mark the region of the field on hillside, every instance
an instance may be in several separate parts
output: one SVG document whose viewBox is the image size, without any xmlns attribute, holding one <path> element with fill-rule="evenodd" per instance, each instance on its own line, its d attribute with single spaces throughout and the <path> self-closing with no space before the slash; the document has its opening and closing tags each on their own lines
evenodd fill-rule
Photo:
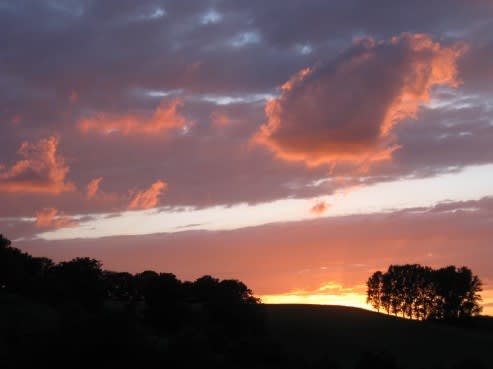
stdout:
<svg viewBox="0 0 493 369">
<path fill-rule="evenodd" d="M 344 367 L 353 367 L 361 352 L 369 351 L 376 352 L 387 352 L 395 357 L 398 364 L 405 368 L 418 368 L 449 367 L 467 359 L 476 359 L 487 368 L 492 367 L 493 357 L 493 318 L 485 317 L 474 320 L 474 328 L 457 327 L 443 324 L 407 320 L 356 308 L 335 306 L 305 305 L 263 305 L 267 315 L 268 329 L 274 340 L 280 342 L 288 352 L 305 357 L 316 358 L 326 356 L 334 360 Z"/>
</svg>

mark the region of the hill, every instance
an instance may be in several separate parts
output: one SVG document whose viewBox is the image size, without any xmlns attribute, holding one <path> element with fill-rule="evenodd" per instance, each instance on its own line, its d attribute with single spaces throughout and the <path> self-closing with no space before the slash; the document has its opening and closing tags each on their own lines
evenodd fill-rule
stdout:
<svg viewBox="0 0 493 369">
<path fill-rule="evenodd" d="M 223 348 L 218 351 L 239 350 L 233 362 L 237 368 L 257 367 L 256 363 L 263 363 L 265 368 L 352 368 L 358 368 L 357 363 L 363 352 L 382 353 L 395 359 L 398 368 L 413 369 L 457 368 L 464 369 L 492 368 L 490 361 L 493 344 L 493 317 L 480 317 L 472 320 L 468 326 L 452 326 L 444 323 L 422 322 L 407 320 L 352 307 L 312 305 L 256 305 L 264 312 L 265 333 L 247 340 L 233 338 L 217 341 L 217 331 L 211 337 L 198 339 L 181 331 L 178 335 L 166 333 L 158 334 L 146 326 L 145 322 L 136 324 L 140 332 L 129 329 L 136 321 L 107 304 L 103 312 L 92 318 L 75 306 L 59 310 L 44 304 L 36 303 L 20 296 L 0 294 L 0 364 L 5 358 L 6 364 L 13 363 L 7 357 L 15 356 L 17 365 L 4 367 L 29 367 L 35 357 L 49 357 L 59 363 L 72 358 L 74 353 L 68 352 L 61 356 L 60 346 L 87 355 L 86 359 L 94 365 L 94 344 L 114 359 L 124 347 L 130 359 L 133 350 L 142 361 L 140 345 L 145 341 L 146 352 L 149 356 L 148 367 L 160 367 L 160 361 L 154 358 L 174 353 L 180 357 L 179 363 L 166 361 L 161 362 L 169 367 L 184 368 L 208 358 L 208 349 L 202 352 L 209 344 L 219 344 Z M 161 348 L 152 342 L 160 337 L 169 342 L 176 341 L 176 337 L 182 337 L 182 346 L 166 344 Z M 100 367 L 114 368 L 103 359 Z M 363 368 L 385 369 L 385 366 L 363 366 Z M 135 362 L 128 361 L 128 367 L 139 367 Z M 63 328 L 67 321 L 71 324 L 68 331 Z M 8 346 L 15 350 L 8 355 Z M 88 362 L 81 361 L 82 368 Z"/>
<path fill-rule="evenodd" d="M 467 327 L 453 326 L 442 323 L 425 322 L 408 320 L 353 307 L 310 305 L 269 305 L 264 305 L 268 330 L 274 341 L 279 342 L 286 351 L 298 356 L 317 358 L 327 357 L 336 361 L 343 367 L 353 367 L 362 351 L 385 352 L 395 357 L 398 364 L 408 368 L 431 368 L 450 367 L 466 360 L 481 362 L 488 369 L 491 365 L 491 349 L 493 345 L 493 317 L 482 317 L 472 320 Z"/>
</svg>

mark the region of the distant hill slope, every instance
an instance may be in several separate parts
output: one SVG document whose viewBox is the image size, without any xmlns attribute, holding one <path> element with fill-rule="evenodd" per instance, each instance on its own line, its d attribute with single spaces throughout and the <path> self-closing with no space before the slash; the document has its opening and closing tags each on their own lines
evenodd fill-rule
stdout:
<svg viewBox="0 0 493 369">
<path fill-rule="evenodd" d="M 448 367 L 465 359 L 478 359 L 487 368 L 493 367 L 493 317 L 483 317 L 475 319 L 473 328 L 457 327 L 439 323 L 412 321 L 352 307 L 311 305 L 285 305 L 265 304 L 268 330 L 274 339 L 282 344 L 287 351 L 301 356 L 317 358 L 325 355 L 345 366 L 353 367 L 361 352 L 368 351 L 385 351 L 393 355 L 403 367 L 412 368 Z"/>
</svg>

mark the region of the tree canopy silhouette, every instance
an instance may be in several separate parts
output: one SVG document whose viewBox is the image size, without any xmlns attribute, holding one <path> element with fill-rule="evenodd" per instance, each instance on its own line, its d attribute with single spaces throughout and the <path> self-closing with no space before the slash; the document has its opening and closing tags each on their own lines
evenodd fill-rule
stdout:
<svg viewBox="0 0 493 369">
<path fill-rule="evenodd" d="M 53 347 L 60 347 L 57 359 L 62 364 L 70 357 L 86 358 L 73 367 L 95 367 L 89 358 L 101 358 L 101 367 L 127 367 L 134 359 L 132 367 L 182 367 L 182 362 L 186 357 L 186 367 L 196 367 L 205 362 L 232 360 L 240 356 L 242 345 L 252 344 L 262 337 L 263 321 L 263 310 L 257 306 L 260 301 L 242 281 L 232 279 L 222 280 L 209 276 L 200 277 L 195 281 L 181 281 L 173 274 L 148 270 L 135 274 L 103 270 L 101 262 L 84 256 L 56 263 L 47 258 L 34 257 L 12 246 L 10 241 L 0 234 L 0 306 L 13 307 L 22 310 L 24 305 L 28 306 L 27 310 L 42 315 L 47 322 L 42 341 L 36 339 L 27 343 L 20 326 L 12 322 L 3 330 L 0 318 L 0 343 L 8 342 L 7 356 L 0 350 L 0 367 L 33 367 L 37 365 L 35 356 Z M 20 361 L 20 352 L 30 352 Z M 124 358 L 123 351 L 130 359 Z"/>
<path fill-rule="evenodd" d="M 50 290 L 54 298 L 78 302 L 83 306 L 89 309 L 97 308 L 108 294 L 105 288 L 101 263 L 97 260 L 85 257 L 78 257 L 70 261 L 58 263 L 50 268 L 48 274 L 48 279 Z"/>
<path fill-rule="evenodd" d="M 430 267 L 417 264 L 407 264 L 405 265 L 390 265 L 386 272 L 377 271 L 367 280 L 367 302 L 378 311 L 383 310 L 390 314 L 401 314 L 405 317 L 425 320 L 430 319 L 450 320 L 466 318 L 480 314 L 481 310 L 479 303 L 481 299 L 480 295 L 482 283 L 478 276 L 474 275 L 471 270 L 464 266 L 459 268 L 453 266 L 449 266 L 435 270 Z"/>
</svg>

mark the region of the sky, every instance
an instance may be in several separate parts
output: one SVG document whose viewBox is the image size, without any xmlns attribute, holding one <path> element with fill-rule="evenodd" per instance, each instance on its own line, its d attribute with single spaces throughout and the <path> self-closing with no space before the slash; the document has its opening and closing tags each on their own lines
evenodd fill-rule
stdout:
<svg viewBox="0 0 493 369">
<path fill-rule="evenodd" d="M 418 263 L 434 267 L 466 265 L 483 280 L 483 313 L 493 314 L 493 0 L 381 0 L 369 1 L 271 0 L 184 0 L 102 0 L 0 0 L 0 161 L 0 230 L 15 246 L 34 255 L 64 260 L 81 255 L 100 259 L 106 269 L 139 272 L 150 269 L 176 274 L 179 279 L 192 280 L 204 275 L 242 280 L 265 302 L 325 303 L 366 307 L 365 282 L 372 273 L 393 264 Z"/>
</svg>

